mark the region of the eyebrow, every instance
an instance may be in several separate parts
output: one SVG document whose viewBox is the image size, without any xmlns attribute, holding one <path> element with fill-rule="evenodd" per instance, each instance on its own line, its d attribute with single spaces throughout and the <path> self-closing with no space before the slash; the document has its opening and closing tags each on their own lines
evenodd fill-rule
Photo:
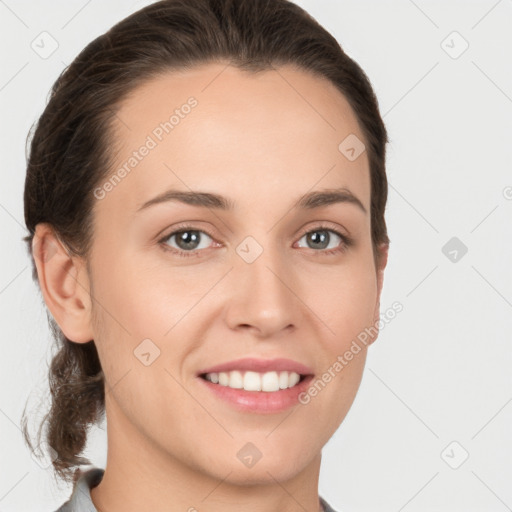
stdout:
<svg viewBox="0 0 512 512">
<path fill-rule="evenodd" d="M 172 201 L 178 201 L 189 205 L 216 209 L 220 210 L 231 211 L 235 209 L 235 202 L 228 198 L 218 194 L 206 192 L 194 191 L 185 191 L 170 189 L 147 201 L 136 211 L 139 212 L 157 204 Z M 314 209 L 338 203 L 346 203 L 355 205 L 366 214 L 367 210 L 359 199 L 347 188 L 338 188 L 334 189 L 326 189 L 307 193 L 299 198 L 292 207 L 303 209 Z"/>
</svg>

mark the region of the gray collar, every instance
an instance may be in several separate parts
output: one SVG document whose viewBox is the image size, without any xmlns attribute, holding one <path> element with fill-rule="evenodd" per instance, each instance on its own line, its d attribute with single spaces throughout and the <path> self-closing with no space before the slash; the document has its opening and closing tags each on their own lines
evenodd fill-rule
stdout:
<svg viewBox="0 0 512 512">
<path fill-rule="evenodd" d="M 93 503 L 91 497 L 90 490 L 101 482 L 104 473 L 103 469 L 94 467 L 81 473 L 74 487 L 73 492 L 69 500 L 62 505 L 56 512 L 98 512 Z"/>
</svg>

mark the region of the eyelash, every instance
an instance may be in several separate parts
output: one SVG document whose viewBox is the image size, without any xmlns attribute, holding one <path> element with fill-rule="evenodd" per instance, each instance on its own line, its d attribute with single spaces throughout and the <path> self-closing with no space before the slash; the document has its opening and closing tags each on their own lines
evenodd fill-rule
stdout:
<svg viewBox="0 0 512 512">
<path fill-rule="evenodd" d="M 174 248 L 170 248 L 165 242 L 174 235 L 189 231 L 207 234 L 213 240 L 215 240 L 214 236 L 206 230 L 201 229 L 197 229 L 193 226 L 188 224 L 181 225 L 175 230 L 161 238 L 158 242 L 164 251 L 174 254 L 180 257 L 200 257 L 199 254 L 205 249 L 199 249 L 188 251 L 178 250 Z M 339 232 L 328 225 L 322 224 L 310 230 L 303 231 L 298 238 L 300 239 L 305 235 L 319 231 L 327 231 L 335 234 L 340 237 L 341 241 L 340 246 L 334 249 L 313 251 L 324 255 L 333 255 L 342 252 L 346 250 L 354 245 L 354 240 L 350 237 Z"/>
</svg>

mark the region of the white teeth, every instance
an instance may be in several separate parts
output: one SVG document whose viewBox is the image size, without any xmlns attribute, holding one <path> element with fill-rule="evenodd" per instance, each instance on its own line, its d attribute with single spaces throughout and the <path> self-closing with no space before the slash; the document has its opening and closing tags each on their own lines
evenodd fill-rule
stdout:
<svg viewBox="0 0 512 512">
<path fill-rule="evenodd" d="M 262 387 L 263 390 L 268 392 L 273 391 L 277 391 L 280 389 L 279 384 L 279 377 L 277 372 L 267 372 L 261 377 Z"/>
<path fill-rule="evenodd" d="M 289 387 L 291 387 L 295 385 L 299 382 L 300 378 L 300 375 L 296 373 L 292 373 L 290 376 L 289 381 Z"/>
<path fill-rule="evenodd" d="M 294 386 L 300 381 L 300 376 L 297 372 L 280 371 L 282 372 L 273 371 L 261 373 L 250 371 L 242 372 L 237 370 L 229 372 L 210 373 L 206 374 L 206 379 L 213 383 L 236 389 L 243 389 L 249 391 L 256 391 L 273 392 L 282 389 L 286 389 Z"/>
<path fill-rule="evenodd" d="M 258 373 L 250 371 L 246 371 L 244 376 L 243 383 L 243 389 L 250 391 L 262 391 L 262 384 L 260 375 Z"/>
<path fill-rule="evenodd" d="M 237 389 L 239 389 L 243 388 L 244 384 L 244 379 L 242 373 L 238 371 L 233 371 L 228 374 L 229 376 L 229 387 Z"/>
<path fill-rule="evenodd" d="M 287 373 L 288 372 L 281 372 L 279 376 L 279 382 L 278 382 L 280 390 L 281 389 L 285 389 L 288 387 L 289 377 Z"/>
</svg>

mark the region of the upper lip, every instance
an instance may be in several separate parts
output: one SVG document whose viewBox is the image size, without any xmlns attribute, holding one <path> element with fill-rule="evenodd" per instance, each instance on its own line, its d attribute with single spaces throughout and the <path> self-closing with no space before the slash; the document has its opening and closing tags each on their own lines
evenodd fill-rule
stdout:
<svg viewBox="0 0 512 512">
<path fill-rule="evenodd" d="M 248 358 L 242 358 L 213 366 L 200 371 L 198 375 L 209 373 L 229 372 L 235 370 L 260 372 L 263 373 L 270 371 L 286 371 L 295 372 L 302 375 L 314 374 L 311 368 L 301 363 L 285 358 L 266 359 Z"/>
</svg>

